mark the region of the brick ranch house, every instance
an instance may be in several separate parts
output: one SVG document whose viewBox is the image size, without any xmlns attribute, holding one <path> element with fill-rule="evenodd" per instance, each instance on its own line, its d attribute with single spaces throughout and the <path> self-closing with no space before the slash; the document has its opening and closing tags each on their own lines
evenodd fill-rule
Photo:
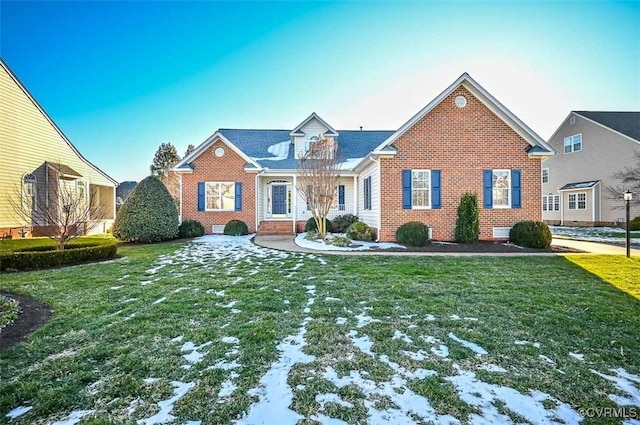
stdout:
<svg viewBox="0 0 640 425">
<path fill-rule="evenodd" d="M 292 130 L 259 130 L 219 129 L 173 168 L 181 177 L 181 220 L 194 219 L 203 223 L 207 233 L 221 233 L 228 220 L 238 219 L 247 223 L 250 232 L 262 234 L 290 234 L 302 230 L 307 219 L 311 217 L 305 202 L 296 190 L 298 159 L 316 139 L 323 137 L 337 143 L 344 161 L 335 204 L 328 218 L 348 213 L 356 214 L 364 222 L 376 229 L 379 241 L 393 241 L 398 226 L 409 221 L 419 221 L 429 225 L 434 240 L 453 240 L 460 196 L 469 191 L 478 193 L 480 210 L 480 239 L 487 240 L 507 238 L 509 230 L 515 223 L 525 220 L 541 220 L 541 159 L 555 154 L 550 146 L 465 73 L 396 131 L 336 130 L 314 113 Z"/>
</svg>

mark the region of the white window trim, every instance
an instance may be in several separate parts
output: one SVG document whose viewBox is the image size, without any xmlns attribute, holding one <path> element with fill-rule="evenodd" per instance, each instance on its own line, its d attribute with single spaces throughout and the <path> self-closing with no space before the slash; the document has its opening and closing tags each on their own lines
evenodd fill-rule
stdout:
<svg viewBox="0 0 640 425">
<path fill-rule="evenodd" d="M 209 181 L 205 183 L 205 212 L 222 212 L 235 211 L 235 182 L 229 182 Z M 207 208 L 208 202 L 207 203 L 208 197 L 208 185 L 216 184 L 220 185 L 224 184 L 228 184 L 232 185 L 233 189 L 234 197 L 234 207 L 230 209 L 225 209 L 221 208 L 217 209 L 211 209 Z M 222 205 L 222 193 L 220 193 L 220 205 Z"/>
<path fill-rule="evenodd" d="M 492 209 L 512 209 L 512 177 L 510 169 L 492 169 Z M 493 176 L 495 172 L 508 172 L 508 180 L 509 184 L 508 191 L 508 205 L 496 205 L 494 201 L 493 192 L 494 188 L 493 183 Z"/>
<path fill-rule="evenodd" d="M 577 210 L 586 210 L 587 202 L 587 193 L 585 192 L 576 192 L 574 193 L 570 193 L 568 194 L 567 203 L 567 209 L 572 211 Z M 585 206 L 584 208 L 579 208 L 579 204 L 578 195 L 581 195 L 579 194 L 584 194 L 585 198 L 584 202 Z M 575 196 L 575 208 L 570 208 L 570 198 L 571 196 Z"/>
<path fill-rule="evenodd" d="M 432 209 L 432 192 L 431 188 L 432 182 L 431 169 L 411 169 L 411 201 L 412 209 L 417 210 L 423 210 Z M 413 206 L 413 195 L 414 191 L 413 182 L 413 177 L 415 172 L 427 172 L 429 176 L 428 199 L 428 205 L 424 206 Z"/>
<path fill-rule="evenodd" d="M 569 154 L 577 152 L 581 152 L 583 147 L 583 142 L 582 133 L 576 133 L 576 134 L 569 136 L 563 138 L 563 153 L 565 154 Z M 580 136 L 580 149 L 578 150 L 574 150 L 574 144 L 573 138 L 577 136 Z M 568 153 L 566 150 L 566 142 L 568 138 L 570 142 L 569 146 L 570 150 Z"/>
<path fill-rule="evenodd" d="M 543 168 L 542 171 L 542 183 L 544 184 L 549 183 L 550 176 L 549 169 L 550 168 Z M 546 182 L 545 179 L 545 170 L 546 172 Z"/>
</svg>

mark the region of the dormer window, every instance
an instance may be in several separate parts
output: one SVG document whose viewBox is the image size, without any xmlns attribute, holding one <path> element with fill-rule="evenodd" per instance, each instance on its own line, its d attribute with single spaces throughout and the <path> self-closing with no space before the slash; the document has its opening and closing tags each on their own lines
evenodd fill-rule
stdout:
<svg viewBox="0 0 640 425">
<path fill-rule="evenodd" d="M 306 142 L 305 145 L 305 149 L 308 153 L 319 139 L 319 136 L 310 136 Z"/>
</svg>

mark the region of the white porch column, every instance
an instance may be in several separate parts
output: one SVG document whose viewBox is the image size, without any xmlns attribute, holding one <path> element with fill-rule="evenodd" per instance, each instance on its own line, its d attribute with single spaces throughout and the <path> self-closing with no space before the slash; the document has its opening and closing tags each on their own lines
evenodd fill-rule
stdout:
<svg viewBox="0 0 640 425">
<path fill-rule="evenodd" d="M 358 215 L 358 178 L 357 176 L 353 176 L 353 183 L 354 189 L 353 193 L 354 193 L 353 205 L 354 205 L 353 209 L 353 213 L 354 215 Z"/>
<path fill-rule="evenodd" d="M 297 210 L 297 177 L 294 173 L 293 179 L 292 198 L 292 208 L 293 226 L 293 230 L 294 236 L 296 233 Z"/>
</svg>

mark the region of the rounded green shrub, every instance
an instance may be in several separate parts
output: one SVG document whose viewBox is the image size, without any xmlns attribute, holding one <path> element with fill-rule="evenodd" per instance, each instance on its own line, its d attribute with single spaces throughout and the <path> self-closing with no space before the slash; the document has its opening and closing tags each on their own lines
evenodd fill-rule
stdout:
<svg viewBox="0 0 640 425">
<path fill-rule="evenodd" d="M 363 241 L 373 241 L 375 238 L 375 231 L 366 224 L 361 222 L 355 222 L 347 229 L 346 234 L 347 238 L 354 240 Z"/>
<path fill-rule="evenodd" d="M 524 221 L 516 224 L 512 227 L 509 234 L 509 238 L 511 242 L 517 245 L 530 248 L 536 248 L 540 249 L 545 248 L 549 248 L 551 244 L 552 236 L 548 226 L 546 223 L 539 221 Z"/>
<path fill-rule="evenodd" d="M 640 216 L 638 216 L 629 221 L 629 229 L 632 231 L 636 231 L 640 230 Z"/>
<path fill-rule="evenodd" d="M 462 196 L 460 204 L 457 211 L 458 216 L 457 217 L 455 229 L 455 238 L 456 242 L 465 243 L 473 243 L 478 241 L 480 232 L 479 221 L 479 211 L 477 199 L 477 195 L 468 191 Z"/>
<path fill-rule="evenodd" d="M 429 237 L 428 226 L 421 222 L 414 221 L 410 221 L 399 226 L 396 232 L 396 241 L 406 246 L 417 247 L 425 246 L 429 241 Z"/>
<path fill-rule="evenodd" d="M 115 221 L 113 235 L 122 241 L 129 242 L 154 242 L 175 239 L 179 235 L 178 224 L 178 212 L 173 199 L 162 182 L 153 176 L 149 176 L 140 182 L 129 195 L 120 209 Z"/>
<path fill-rule="evenodd" d="M 312 231 L 317 232 L 317 224 L 314 217 L 310 217 L 307 221 L 305 225 L 305 232 L 308 232 Z M 326 231 L 328 232 L 332 232 L 333 226 L 330 220 L 326 218 L 325 219 Z"/>
<path fill-rule="evenodd" d="M 199 221 L 195 220 L 185 220 L 180 224 L 179 229 L 179 236 L 182 238 L 192 238 L 202 236 L 204 233 L 204 226 Z"/>
<path fill-rule="evenodd" d="M 246 223 L 240 220 L 230 220 L 225 226 L 223 233 L 226 235 L 234 236 L 247 235 L 248 233 L 248 227 Z"/>
<path fill-rule="evenodd" d="M 341 233 L 345 233 L 350 226 L 352 224 L 359 221 L 358 216 L 351 214 L 345 214 L 337 216 L 333 219 L 333 227 L 337 232 Z"/>
</svg>

